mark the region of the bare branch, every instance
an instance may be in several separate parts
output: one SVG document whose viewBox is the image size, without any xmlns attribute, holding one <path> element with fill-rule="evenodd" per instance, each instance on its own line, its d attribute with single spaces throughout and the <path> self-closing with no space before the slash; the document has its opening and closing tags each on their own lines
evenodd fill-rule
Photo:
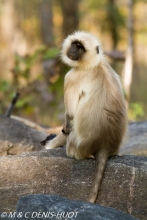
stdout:
<svg viewBox="0 0 147 220">
<path fill-rule="evenodd" d="M 19 90 L 17 90 L 12 100 L 10 105 L 6 111 L 5 116 L 10 117 L 10 116 L 15 105 L 18 99 L 20 94 Z"/>
<path fill-rule="evenodd" d="M 113 59 L 121 61 L 125 61 L 125 52 L 116 50 L 111 50 L 113 51 L 105 51 L 104 54 Z"/>
</svg>

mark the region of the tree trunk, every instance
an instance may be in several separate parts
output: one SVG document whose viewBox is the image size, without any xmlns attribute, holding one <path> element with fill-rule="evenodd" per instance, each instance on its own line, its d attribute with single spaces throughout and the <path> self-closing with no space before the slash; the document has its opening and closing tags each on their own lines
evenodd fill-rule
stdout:
<svg viewBox="0 0 147 220">
<path fill-rule="evenodd" d="M 112 46 L 113 50 L 115 50 L 117 46 L 119 39 L 119 34 L 117 28 L 116 19 L 117 19 L 116 17 L 117 7 L 115 3 L 115 0 L 108 0 L 107 7 L 107 15 L 108 29 L 109 29 L 112 40 Z"/>
<path fill-rule="evenodd" d="M 65 37 L 70 34 L 77 30 L 79 25 L 79 17 L 78 12 L 79 0 L 63 0 L 59 1 L 61 6 L 63 17 L 63 26 L 62 24 L 63 37 Z"/>
<path fill-rule="evenodd" d="M 126 58 L 123 71 L 123 76 L 124 86 L 128 102 L 130 98 L 130 92 L 132 80 L 133 66 L 133 1 L 131 0 L 129 0 L 128 5 L 129 10 L 128 23 L 128 46 L 126 54 Z"/>
<path fill-rule="evenodd" d="M 44 44 L 46 44 L 48 46 L 53 46 L 54 43 L 53 38 L 53 21 L 52 4 L 52 0 L 42 0 L 40 4 L 39 3 L 40 8 L 39 9 L 40 13 L 41 25 L 42 33 L 42 37 Z"/>
<path fill-rule="evenodd" d="M 2 10 L 1 17 L 1 34 L 0 39 L 1 41 L 4 45 L 4 49 L 2 49 L 0 55 L 1 64 L 1 68 L 7 75 L 12 68 L 14 64 L 14 56 L 17 52 L 19 55 L 23 55 L 27 53 L 27 43 L 19 24 L 19 19 L 18 19 L 15 5 L 16 1 L 14 0 L 6 0 L 1 3 L 1 12 Z M 17 85 L 17 74 L 14 74 L 13 72 L 13 79 Z M 7 61 L 7 64 L 4 62 Z"/>
</svg>

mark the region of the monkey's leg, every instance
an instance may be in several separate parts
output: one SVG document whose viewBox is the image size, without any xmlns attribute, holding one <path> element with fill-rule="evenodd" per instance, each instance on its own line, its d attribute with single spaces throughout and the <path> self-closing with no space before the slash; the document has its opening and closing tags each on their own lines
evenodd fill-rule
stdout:
<svg viewBox="0 0 147 220">
<path fill-rule="evenodd" d="M 66 153 L 68 157 L 74 158 L 78 159 L 80 158 L 77 158 L 76 151 L 77 151 L 76 140 L 75 134 L 73 130 L 67 137 L 66 148 Z"/>
<path fill-rule="evenodd" d="M 94 159 L 94 157 L 95 156 L 91 155 L 91 151 L 88 150 L 90 149 L 86 149 L 86 147 L 91 145 L 91 140 L 87 139 L 86 139 L 79 144 L 76 143 L 79 142 L 75 139 L 77 138 L 75 133 L 73 130 L 68 136 L 67 138 L 66 151 L 67 156 L 70 157 L 78 159 L 83 159 L 90 158 Z"/>
<path fill-rule="evenodd" d="M 46 143 L 45 148 L 47 149 L 51 149 L 63 146 L 67 143 L 66 142 L 67 135 L 66 135 L 61 132 L 60 134 L 59 132 L 59 136 L 58 134 L 54 139 L 49 141 L 49 142 Z"/>
</svg>

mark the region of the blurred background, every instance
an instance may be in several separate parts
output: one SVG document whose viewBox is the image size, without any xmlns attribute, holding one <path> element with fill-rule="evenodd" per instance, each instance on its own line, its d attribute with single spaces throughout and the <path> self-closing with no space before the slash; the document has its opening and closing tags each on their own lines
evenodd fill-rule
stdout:
<svg viewBox="0 0 147 220">
<path fill-rule="evenodd" d="M 13 97 L 19 88 L 20 96 L 14 109 L 13 114 L 35 122 L 38 124 L 46 126 L 53 126 L 62 125 L 64 118 L 63 87 L 64 77 L 69 68 L 60 62 L 60 50 L 63 39 L 69 34 L 76 30 L 84 30 L 92 33 L 99 38 L 103 46 L 104 51 L 108 60 L 115 70 L 120 76 L 124 85 L 124 92 L 128 108 L 128 116 L 130 121 L 147 120 L 147 0 L 137 0 L 49 0 L 33 0 L 29 1 L 21 0 L 0 0 L 0 114 L 4 114 L 10 104 Z"/>
</svg>

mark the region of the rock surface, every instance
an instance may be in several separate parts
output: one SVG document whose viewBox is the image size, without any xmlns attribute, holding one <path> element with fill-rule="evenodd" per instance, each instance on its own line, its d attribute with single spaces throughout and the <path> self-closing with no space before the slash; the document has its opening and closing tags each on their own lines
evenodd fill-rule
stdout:
<svg viewBox="0 0 147 220">
<path fill-rule="evenodd" d="M 135 122 L 129 123 L 128 130 L 128 139 L 127 143 L 126 143 L 120 148 L 120 152 L 121 154 L 134 155 L 143 156 L 147 156 L 147 121 L 142 121 L 144 122 Z"/>
<path fill-rule="evenodd" d="M 52 150 L 46 150 L 13 156 L 6 156 L 0 157 L 0 205 L 0 212 L 4 211 L 9 212 L 14 210 L 18 199 L 21 196 L 31 194 L 40 194 L 56 195 L 66 197 L 70 199 L 86 201 L 90 191 L 92 180 L 94 179 L 95 169 L 95 160 L 89 159 L 80 161 L 66 157 L 65 152 L 65 147 Z M 147 215 L 147 157 L 124 156 L 120 157 L 116 156 L 108 160 L 107 166 L 97 202 L 98 204 L 114 208 L 132 215 L 137 218 L 144 220 Z"/>
<path fill-rule="evenodd" d="M 7 212 L 14 211 L 18 198 L 23 195 L 38 193 L 57 195 L 69 198 L 69 199 L 86 201 L 87 198 L 90 191 L 92 180 L 94 179 L 95 167 L 95 161 L 91 159 L 87 160 L 79 161 L 65 157 L 65 148 L 61 148 L 52 150 L 46 150 L 40 151 L 43 147 L 40 145 L 40 141 L 46 138 L 47 134 L 35 130 L 13 119 L 0 115 L 0 157 L 0 183 L 0 212 L 6 211 Z M 109 159 L 97 202 L 99 204 L 106 206 L 112 207 L 132 215 L 142 220 L 147 219 L 147 157 L 141 157 L 129 156 L 117 157 L 118 156 Z M 143 122 L 129 123 L 129 138 L 128 143 L 121 147 L 120 152 L 122 154 L 147 155 L 147 121 Z M 39 151 L 40 152 L 23 153 L 24 151 Z M 16 156 L 2 156 L 5 155 L 14 155 L 16 154 L 21 154 Z"/>
<path fill-rule="evenodd" d="M 18 121 L 4 116 L 5 115 L 0 115 L 0 156 L 7 155 L 16 155 L 25 152 L 37 151 L 42 149 L 44 148 L 40 145 L 40 141 L 45 139 L 48 134 L 41 132 L 31 128 L 28 126 Z M 120 154 L 134 155 L 143 156 L 147 156 L 147 121 L 143 121 L 145 122 L 139 122 L 129 123 L 128 131 L 128 140 L 120 149 Z M 50 129 L 51 133 L 52 129 Z"/>
<path fill-rule="evenodd" d="M 23 152 L 29 151 L 35 151 L 43 149 L 43 148 L 40 144 L 40 140 L 44 139 L 46 136 L 46 134 L 42 132 L 39 132 L 27 126 L 22 123 L 15 120 L 7 117 L 3 115 L 0 115 L 0 156 L 7 155 L 14 155 L 19 154 Z"/>
<path fill-rule="evenodd" d="M 74 219 L 81 220 L 135 220 L 136 218 L 112 208 L 102 206 L 84 202 L 78 201 L 74 201 L 61 197 L 57 196 L 37 195 L 28 195 L 30 196 L 25 196 L 20 198 L 17 205 L 16 213 L 16 219 L 20 219 L 21 216 L 23 217 L 21 219 L 27 219 L 24 217 L 28 217 L 30 219 L 42 219 L 40 220 L 50 219 L 57 220 L 55 219 L 62 220 L 67 219 L 76 220 Z"/>
</svg>

